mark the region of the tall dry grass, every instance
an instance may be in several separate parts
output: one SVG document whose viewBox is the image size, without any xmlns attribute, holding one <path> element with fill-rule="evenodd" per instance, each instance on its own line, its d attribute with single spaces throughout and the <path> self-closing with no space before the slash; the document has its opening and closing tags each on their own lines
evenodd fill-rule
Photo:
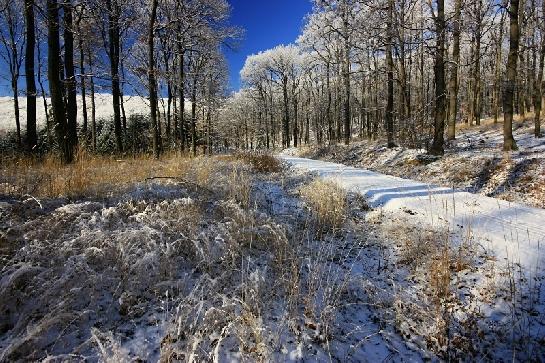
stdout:
<svg viewBox="0 0 545 363">
<path fill-rule="evenodd" d="M 340 227 L 345 221 L 347 213 L 347 195 L 345 190 L 334 182 L 323 180 L 318 178 L 301 188 L 301 195 L 310 205 L 319 225 L 328 228 L 336 229 Z"/>
<path fill-rule="evenodd" d="M 0 183 L 0 194 L 15 195 L 29 195 L 37 197 L 59 197 L 108 196 L 138 182 L 144 182 L 147 178 L 164 177 L 182 177 L 187 170 L 191 159 L 179 156 L 174 153 L 165 155 L 159 161 L 147 155 L 119 159 L 112 156 L 102 156 L 92 155 L 80 149 L 77 154 L 75 162 L 71 164 L 65 165 L 55 156 L 49 155 L 41 159 L 22 157 L 9 160 L 3 160 L 1 168 Z"/>
</svg>

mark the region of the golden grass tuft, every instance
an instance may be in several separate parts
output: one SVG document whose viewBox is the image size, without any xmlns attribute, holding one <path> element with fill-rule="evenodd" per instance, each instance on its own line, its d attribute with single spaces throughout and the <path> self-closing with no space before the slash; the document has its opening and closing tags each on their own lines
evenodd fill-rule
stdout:
<svg viewBox="0 0 545 363">
<path fill-rule="evenodd" d="M 320 179 L 315 180 L 301 188 L 301 195 L 310 205 L 317 218 L 318 223 L 323 226 L 335 229 L 341 226 L 345 221 L 347 213 L 347 195 L 344 189 L 337 184 L 333 182 Z"/>
<path fill-rule="evenodd" d="M 256 172 L 265 173 L 274 173 L 282 171 L 282 165 L 281 161 L 272 155 L 267 153 L 247 152 L 235 154 L 235 158 L 244 162 L 252 166 L 252 167 Z"/>
</svg>

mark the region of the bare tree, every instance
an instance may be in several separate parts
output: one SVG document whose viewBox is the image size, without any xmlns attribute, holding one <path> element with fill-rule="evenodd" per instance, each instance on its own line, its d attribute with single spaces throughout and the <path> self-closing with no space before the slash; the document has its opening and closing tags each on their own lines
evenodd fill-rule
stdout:
<svg viewBox="0 0 545 363">
<path fill-rule="evenodd" d="M 506 77 L 504 84 L 503 106 L 504 112 L 504 139 L 503 150 L 508 151 L 517 150 L 518 148 L 512 132 L 514 95 L 517 77 L 517 61 L 518 57 L 520 32 L 519 31 L 519 0 L 510 0 L 510 4 L 507 10 L 510 20 L 509 54 L 508 55 Z"/>
<path fill-rule="evenodd" d="M 34 0 L 25 0 L 25 15 L 26 37 L 25 62 L 26 91 L 27 105 L 27 121 L 26 126 L 27 142 L 30 150 L 33 150 L 37 144 L 36 115 L 36 94 L 35 71 L 35 52 L 36 42 L 35 27 L 34 4 Z"/>
<path fill-rule="evenodd" d="M 74 40 L 73 17 L 72 11 L 73 7 L 71 0 L 64 0 L 63 4 L 64 24 L 64 59 L 65 77 L 64 81 L 66 94 L 66 111 L 68 130 L 68 142 L 70 148 L 75 149 L 78 143 L 77 128 L 77 85 L 75 73 L 74 58 Z"/>
<path fill-rule="evenodd" d="M 157 14 L 158 0 L 151 0 L 151 9 L 148 28 L 148 36 L 147 40 L 148 46 L 148 82 L 150 106 L 150 110 L 153 136 L 153 151 L 156 158 L 160 158 L 159 139 L 160 136 L 158 127 L 157 112 L 158 101 L 157 98 L 157 86 L 154 49 L 155 25 Z"/>
<path fill-rule="evenodd" d="M 19 100 L 19 94 L 18 83 L 20 74 L 20 70 L 23 60 L 24 54 L 23 50 L 24 44 L 24 29 L 21 15 L 24 11 L 23 4 L 20 0 L 2 0 L 0 3 L 0 21 L 2 25 L 0 29 L 0 42 L 2 43 L 4 50 L 0 55 L 8 66 L 9 76 L 9 80 L 11 87 L 14 100 L 14 109 L 17 137 L 17 143 L 20 148 L 22 144 L 20 121 Z"/>
<path fill-rule="evenodd" d="M 47 0 L 48 49 L 48 81 L 50 90 L 51 102 L 55 126 L 55 131 L 62 159 L 65 163 L 69 163 L 73 161 L 73 151 L 68 136 L 68 129 L 64 99 L 64 88 L 61 78 L 61 69 L 60 62 L 61 56 L 59 26 L 59 5 L 56 0 Z"/>
<path fill-rule="evenodd" d="M 445 76 L 444 51 L 445 53 L 445 23 L 444 0 L 436 0 L 437 6 L 437 14 L 433 14 L 434 10 L 430 2 L 430 10 L 433 15 L 435 26 L 436 45 L 435 50 L 435 63 L 434 67 L 435 89 L 434 136 L 430 150 L 430 154 L 435 155 L 442 155 L 444 152 L 444 130 L 446 99 Z"/>
<path fill-rule="evenodd" d="M 454 140 L 456 136 L 456 123 L 458 111 L 458 92 L 459 84 L 458 77 L 460 57 L 461 13 L 461 0 L 455 0 L 455 6 L 453 24 L 453 48 L 450 71 L 449 88 L 449 103 L 448 126 L 448 140 Z"/>
</svg>

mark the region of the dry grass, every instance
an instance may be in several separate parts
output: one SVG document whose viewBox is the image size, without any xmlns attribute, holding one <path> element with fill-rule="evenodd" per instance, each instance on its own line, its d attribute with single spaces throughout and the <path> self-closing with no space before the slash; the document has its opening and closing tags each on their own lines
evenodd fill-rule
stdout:
<svg viewBox="0 0 545 363">
<path fill-rule="evenodd" d="M 231 199 L 235 200 L 238 203 L 244 208 L 250 208 L 250 202 L 251 192 L 252 178 L 250 173 L 235 164 L 228 178 L 228 193 Z"/>
<path fill-rule="evenodd" d="M 238 153 L 234 155 L 235 158 L 244 162 L 252 166 L 252 167 L 256 172 L 265 173 L 274 173 L 282 171 L 282 165 L 281 161 L 272 155 L 267 153 L 247 152 L 244 153 Z"/>
<path fill-rule="evenodd" d="M 347 195 L 345 190 L 335 183 L 318 179 L 316 179 L 302 188 L 300 192 L 302 196 L 310 205 L 317 218 L 318 223 L 323 226 L 335 229 L 341 226 L 345 221 L 347 214 Z"/>
<path fill-rule="evenodd" d="M 83 151 L 79 151 L 75 162 L 68 165 L 63 165 L 58 158 L 51 155 L 40 160 L 28 158 L 20 158 L 4 162 L 0 179 L 0 193 L 11 195 L 31 195 L 37 197 L 69 197 L 92 196 L 108 196 L 138 182 L 144 182 L 147 178 L 162 177 L 180 177 L 185 174 L 191 159 L 179 157 L 174 154 L 166 155 L 159 161 L 147 155 L 143 155 L 131 158 L 119 159 L 112 157 L 89 155 Z"/>
<path fill-rule="evenodd" d="M 457 124 L 457 130 L 467 130 L 477 128 L 481 128 L 488 129 L 499 125 L 503 125 L 503 114 L 498 119 L 497 123 L 494 123 L 494 118 L 489 118 L 481 119 L 480 125 L 474 125 L 476 124 L 471 125 L 468 123 L 463 123 Z M 524 118 L 520 115 L 514 115 L 513 120 L 514 124 L 520 123 L 524 123 L 534 119 L 534 112 L 525 113 Z"/>
</svg>

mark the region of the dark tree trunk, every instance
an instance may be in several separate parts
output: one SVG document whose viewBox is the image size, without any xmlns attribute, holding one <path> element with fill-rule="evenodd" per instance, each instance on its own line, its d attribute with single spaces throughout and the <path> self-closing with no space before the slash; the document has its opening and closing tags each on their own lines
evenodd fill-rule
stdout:
<svg viewBox="0 0 545 363">
<path fill-rule="evenodd" d="M 290 139 L 289 126 L 290 122 L 289 115 L 289 108 L 288 93 L 287 86 L 288 80 L 287 76 L 283 76 L 282 83 L 283 88 L 284 108 L 284 115 L 283 119 L 284 123 L 283 132 L 283 147 L 288 148 L 290 145 Z"/>
<path fill-rule="evenodd" d="M 434 127 L 434 136 L 432 145 L 430 149 L 430 154 L 435 155 L 444 155 L 444 132 L 445 120 L 446 98 L 444 54 L 445 44 L 445 23 L 444 0 L 437 0 L 437 14 L 435 18 L 436 34 L 435 67 L 434 66 L 435 86 L 435 104 Z"/>
<path fill-rule="evenodd" d="M 66 119 L 65 106 L 63 97 L 64 91 L 62 81 L 60 78 L 61 70 L 60 59 L 59 18 L 59 10 L 57 0 L 47 0 L 47 15 L 48 37 L 48 77 L 51 101 L 55 126 L 55 130 L 58 144 L 60 149 L 63 162 L 68 163 L 73 162 L 73 153 L 68 140 L 68 127 Z"/>
<path fill-rule="evenodd" d="M 298 116 L 298 103 L 297 96 L 294 94 L 292 97 L 293 106 L 294 112 L 294 121 L 293 119 L 294 126 L 293 131 L 294 147 L 298 148 L 299 144 L 299 137 Z"/>
<path fill-rule="evenodd" d="M 505 84 L 504 85 L 503 105 L 504 113 L 504 139 L 503 150 L 507 151 L 518 150 L 512 131 L 514 94 L 517 77 L 517 63 L 519 47 L 519 39 L 520 35 L 519 30 L 519 0 L 511 0 L 508 10 L 510 21 L 510 41 Z"/>
<path fill-rule="evenodd" d="M 458 73 L 460 58 L 460 46 L 461 24 L 460 25 L 461 17 L 461 0 L 455 0 L 455 10 L 453 26 L 453 51 L 451 63 L 449 85 L 449 106 L 448 125 L 447 140 L 454 140 L 456 137 L 456 122 L 458 111 Z"/>
<path fill-rule="evenodd" d="M 197 84 L 197 75 L 194 75 L 192 87 L 191 100 L 191 132 L 192 150 L 193 156 L 196 156 L 196 152 L 197 152 L 196 148 L 197 144 L 196 127 L 196 106 Z"/>
<path fill-rule="evenodd" d="M 538 138 L 542 137 L 541 130 L 541 112 L 542 108 L 543 88 L 543 71 L 545 64 L 545 37 L 543 34 L 545 31 L 545 24 L 542 23 L 542 37 L 539 56 L 538 73 L 536 82 L 534 86 L 534 107 L 535 111 L 534 126 L 535 124 L 534 131 L 535 137 Z M 542 14 L 545 14 L 545 2 L 544 0 L 543 5 L 543 10 Z"/>
<path fill-rule="evenodd" d="M 45 89 L 42 78 L 42 60 L 40 47 L 39 46 L 36 48 L 37 52 L 38 68 L 37 75 L 38 83 L 40 87 L 40 91 L 42 99 L 46 120 L 46 124 L 47 140 L 50 145 L 53 144 L 53 140 L 51 132 L 52 127 L 51 126 L 51 121 L 50 114 L 47 101 Z M 40 44 L 39 37 L 37 43 Z"/>
<path fill-rule="evenodd" d="M 114 128 L 117 150 L 123 153 L 121 116 L 120 105 L 120 96 L 121 92 L 120 87 L 119 73 L 120 45 L 119 14 L 119 7 L 116 0 L 106 0 L 106 5 L 108 13 L 108 31 L 109 55 L 111 75 L 112 97 L 114 116 Z"/>
<path fill-rule="evenodd" d="M 349 35 L 345 34 L 344 45 L 343 75 L 344 95 L 344 118 L 343 122 L 344 126 L 344 144 L 349 145 L 351 137 L 351 91 L 350 84 L 351 86 L 350 75 L 350 49 L 348 36 Z M 347 32 L 348 27 L 348 24 L 344 25 Z M 346 23 L 349 20 L 345 20 Z"/>
<path fill-rule="evenodd" d="M 473 82 L 473 89 L 472 93 L 473 97 L 472 109 L 472 113 L 473 120 L 470 120 L 472 124 L 480 125 L 482 104 L 481 85 L 481 51 L 482 29 L 482 0 L 476 0 L 475 7 L 476 20 L 474 56 L 474 65 L 472 78 Z"/>
<path fill-rule="evenodd" d="M 75 76 L 74 57 L 74 35 L 73 26 L 72 5 L 70 0 L 65 0 L 63 4 L 64 20 L 64 58 L 65 72 L 66 76 L 64 81 L 66 89 L 66 111 L 68 130 L 68 139 L 69 145 L 74 151 L 78 143 L 77 128 L 77 84 Z"/>
<path fill-rule="evenodd" d="M 154 45 L 155 26 L 157 9 L 158 5 L 158 0 L 152 0 L 151 7 L 151 12 L 149 21 L 148 32 L 148 75 L 149 98 L 150 102 L 150 109 L 152 126 L 153 136 L 153 150 L 155 158 L 159 158 L 160 154 L 159 145 L 159 136 L 157 114 L 158 103 L 157 102 L 157 84 L 155 72 Z"/>
<path fill-rule="evenodd" d="M 82 38 L 80 34 L 79 40 L 80 60 L 79 59 L 80 71 L 81 75 L 80 78 L 80 82 L 82 102 L 82 108 L 83 124 L 82 129 L 84 137 L 86 137 L 88 130 L 88 121 L 87 102 L 86 95 L 85 62 L 85 58 L 84 43 Z"/>
<path fill-rule="evenodd" d="M 183 45 L 180 38 L 178 40 L 178 50 L 179 62 L 178 66 L 179 76 L 179 84 L 178 88 L 179 106 L 178 104 L 179 112 L 180 134 L 180 143 L 181 151 L 184 152 L 186 144 L 186 137 L 185 114 L 185 104 L 184 85 L 185 81 L 184 62 L 184 53 Z"/>
<path fill-rule="evenodd" d="M 35 27 L 34 4 L 34 0 L 25 0 L 26 45 L 25 54 L 26 93 L 27 103 L 27 123 L 26 127 L 27 141 L 29 149 L 33 150 L 37 144 L 36 115 L 36 95 L 35 72 L 35 48 L 36 44 Z"/>
<path fill-rule="evenodd" d="M 496 40 L 496 59 L 494 80 L 493 113 L 494 123 L 497 123 L 499 116 L 500 111 L 501 75 L 502 47 L 504 30 L 504 24 L 505 14 L 503 11 L 500 18 L 499 31 L 498 37 Z"/>
<path fill-rule="evenodd" d="M 96 114 L 95 91 L 94 74 L 93 64 L 93 60 L 90 47 L 87 47 L 87 58 L 89 67 L 90 75 L 89 80 L 90 86 L 91 108 L 91 138 L 93 150 L 95 153 L 97 148 L 96 121 Z"/>
<path fill-rule="evenodd" d="M 386 42 L 386 52 L 387 74 L 387 95 L 386 118 L 387 140 L 387 145 L 389 149 L 395 147 L 394 138 L 394 116 L 393 112 L 394 104 L 394 81 L 393 76 L 394 68 L 392 52 L 393 30 L 393 8 L 394 4 L 393 0 L 389 0 L 388 13 L 388 32 Z"/>
</svg>

